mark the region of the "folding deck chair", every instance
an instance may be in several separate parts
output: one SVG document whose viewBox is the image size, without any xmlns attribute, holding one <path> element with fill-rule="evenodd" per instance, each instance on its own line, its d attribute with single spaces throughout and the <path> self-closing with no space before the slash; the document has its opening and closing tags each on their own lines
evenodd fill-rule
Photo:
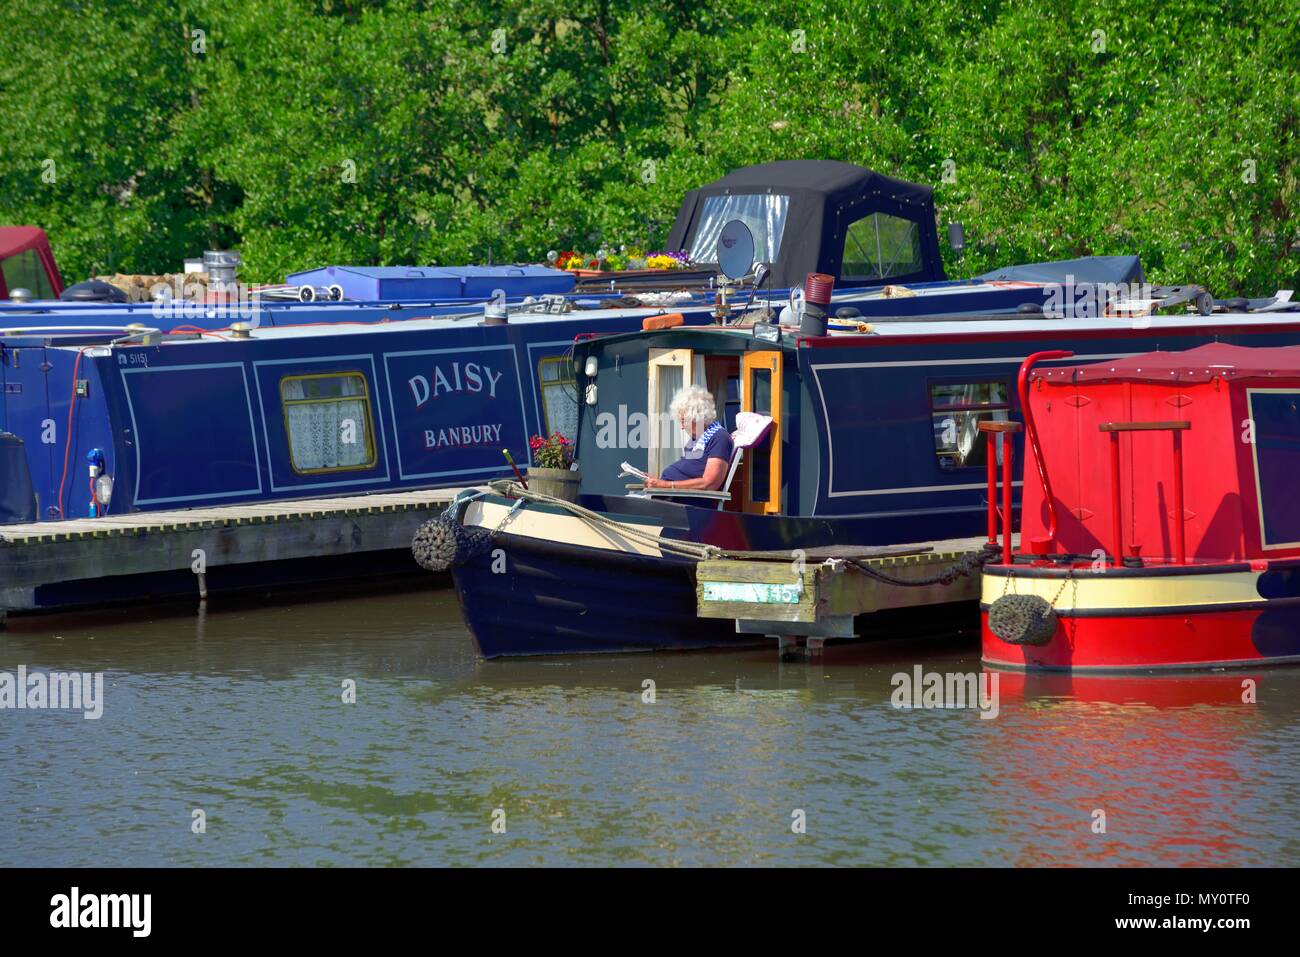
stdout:
<svg viewBox="0 0 1300 957">
<path fill-rule="evenodd" d="M 773 421 L 770 416 L 749 412 L 739 412 L 736 416 L 736 430 L 732 432 L 733 451 L 727 475 L 721 488 L 717 490 L 670 489 L 648 489 L 638 485 L 630 485 L 631 494 L 641 497 L 704 500 L 717 501 L 717 510 L 722 510 L 731 497 L 731 485 L 741 463 L 744 451 L 757 446 L 768 438 Z"/>
</svg>

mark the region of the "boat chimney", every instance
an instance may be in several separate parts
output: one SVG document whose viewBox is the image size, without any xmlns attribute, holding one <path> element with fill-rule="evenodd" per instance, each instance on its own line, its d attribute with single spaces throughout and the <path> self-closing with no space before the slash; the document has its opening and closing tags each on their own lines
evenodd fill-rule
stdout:
<svg viewBox="0 0 1300 957">
<path fill-rule="evenodd" d="M 241 257 L 238 252 L 232 251 L 209 250 L 204 252 L 203 259 L 203 267 L 211 282 L 224 284 L 236 282 L 238 268 L 241 264 Z"/>
<path fill-rule="evenodd" d="M 828 274 L 816 273 L 808 273 L 805 283 L 805 304 L 799 332 L 807 336 L 824 336 L 827 332 L 827 310 L 831 302 L 834 283 L 834 277 Z"/>
</svg>

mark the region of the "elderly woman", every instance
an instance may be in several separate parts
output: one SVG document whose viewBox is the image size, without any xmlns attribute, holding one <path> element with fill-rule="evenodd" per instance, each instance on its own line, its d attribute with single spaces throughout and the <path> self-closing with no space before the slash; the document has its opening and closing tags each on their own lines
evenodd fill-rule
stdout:
<svg viewBox="0 0 1300 957">
<path fill-rule="evenodd" d="M 687 386 L 677 392 L 672 401 L 670 411 L 689 439 L 684 446 L 682 457 L 664 470 L 661 477 L 646 479 L 646 488 L 715 490 L 720 489 L 726 478 L 733 453 L 733 441 L 728 431 L 717 421 L 716 404 L 710 392 L 701 386 Z"/>
</svg>

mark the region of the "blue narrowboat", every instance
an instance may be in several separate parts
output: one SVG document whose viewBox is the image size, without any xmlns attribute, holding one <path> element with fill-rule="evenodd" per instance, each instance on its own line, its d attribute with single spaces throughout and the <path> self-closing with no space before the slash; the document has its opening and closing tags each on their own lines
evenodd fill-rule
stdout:
<svg viewBox="0 0 1300 957">
<path fill-rule="evenodd" d="M 596 338 L 576 345 L 577 389 L 585 398 L 578 412 L 576 458 L 581 478 L 575 507 L 498 484 L 462 497 L 453 510 L 453 576 L 465 619 L 484 657 L 728 647 L 744 640 L 729 620 L 696 618 L 696 567 L 700 544 L 735 550 L 794 553 L 795 549 L 895 545 L 984 535 L 987 513 L 987 450 L 980 422 L 1020 420 L 1023 412 L 1013 383 L 1023 360 L 1040 351 L 1069 349 L 1072 363 L 1183 349 L 1214 341 L 1266 347 L 1300 342 L 1300 313 L 1280 311 L 1043 317 L 1036 315 L 898 320 L 813 336 L 770 324 L 665 328 Z M 669 398 L 683 385 L 703 385 L 714 398 L 718 420 L 735 430 L 737 414 L 748 412 L 771 420 L 761 441 L 740 452 L 721 492 L 691 493 L 629 491 L 626 465 L 655 475 L 682 455 L 678 430 L 653 426 L 670 419 Z"/>
<path fill-rule="evenodd" d="M 1042 314 L 1051 293 L 1065 278 L 1087 287 L 1142 278 L 1136 257 L 1099 258 L 1016 267 L 963 283 L 943 279 L 931 190 L 847 164 L 797 161 L 742 169 L 685 197 L 670 239 L 694 262 L 686 272 L 622 277 L 618 272 L 579 278 L 532 266 L 399 270 L 332 267 L 296 278 L 308 285 L 327 283 L 378 301 L 88 303 L 36 301 L 0 304 L 0 427 L 11 435 L 0 447 L 0 474 L 11 491 L 0 508 L 0 523 L 391 490 L 457 486 L 509 474 L 501 449 L 529 464 L 529 436 L 577 430 L 579 383 L 572 353 L 576 337 L 637 331 L 646 319 L 665 312 L 680 315 L 687 326 L 735 322 L 740 316 L 800 317 L 805 307 L 796 284 L 810 268 L 836 282 L 830 323 L 849 330 L 890 317 Z M 754 245 L 752 267 L 742 276 L 719 277 L 717 242 L 728 223 L 745 223 Z M 796 476 L 794 501 L 808 513 L 850 507 L 840 478 L 821 500 Z M 87 460 L 96 469 L 98 492 L 84 481 Z M 828 390 L 846 380 L 826 374 Z"/>
<path fill-rule="evenodd" d="M 41 232 L 30 227 L 12 228 L 14 257 L 0 262 L 12 288 L 27 289 L 18 301 L 0 302 L 0 335 L 73 328 L 83 332 L 114 331 L 136 323 L 166 332 L 180 329 L 221 330 L 237 322 L 254 327 L 388 321 L 480 311 L 488 300 L 498 300 L 514 310 L 546 310 L 552 315 L 636 307 L 713 310 L 718 292 L 717 240 L 724 224 L 738 219 L 749 227 L 764 286 L 755 291 L 756 273 L 739 286 L 780 308 L 812 271 L 831 276 L 843 294 L 836 306 L 844 322 L 876 316 L 1009 313 L 1043 304 L 1042 285 L 1070 280 L 1079 284 L 1141 281 L 1141 266 L 1136 256 L 1099 257 L 1010 267 L 965 280 L 947 280 L 940 252 L 932 190 L 851 164 L 826 161 L 784 161 L 742 168 L 685 195 L 668 239 L 668 248 L 684 251 L 691 263 L 685 270 L 600 271 L 573 273 L 538 265 L 389 267 L 330 266 L 291 275 L 282 287 L 249 287 L 233 297 L 225 293 L 187 298 L 184 280 L 166 286 L 158 300 L 145 302 L 77 301 L 77 286 L 58 296 L 57 271 L 49 260 L 52 280 L 39 280 L 41 260 L 25 244 Z M 959 229 L 949 237 L 958 253 L 962 244 Z"/>
</svg>

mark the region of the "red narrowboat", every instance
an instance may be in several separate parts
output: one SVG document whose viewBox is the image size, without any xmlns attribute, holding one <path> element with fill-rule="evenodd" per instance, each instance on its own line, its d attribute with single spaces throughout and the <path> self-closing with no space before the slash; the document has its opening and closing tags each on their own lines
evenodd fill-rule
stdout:
<svg viewBox="0 0 1300 957">
<path fill-rule="evenodd" d="M 1254 348 L 1214 343 L 1181 352 L 1157 352 L 1082 365 L 1033 369 L 1035 361 L 1068 357 L 1069 353 L 1039 353 L 1022 364 L 1019 380 L 1026 435 L 1020 537 L 1014 552 L 1004 529 L 1002 560 L 985 565 L 982 591 L 983 659 L 989 665 L 1031 670 L 1112 671 L 1238 667 L 1300 661 L 1300 347 Z M 1006 456 L 999 509 L 993 453 L 989 455 L 989 540 L 995 539 L 997 515 L 1010 515 L 1010 454 Z M 1018 430 L 1017 423 L 987 423 L 991 452 L 998 433 Z"/>
</svg>

